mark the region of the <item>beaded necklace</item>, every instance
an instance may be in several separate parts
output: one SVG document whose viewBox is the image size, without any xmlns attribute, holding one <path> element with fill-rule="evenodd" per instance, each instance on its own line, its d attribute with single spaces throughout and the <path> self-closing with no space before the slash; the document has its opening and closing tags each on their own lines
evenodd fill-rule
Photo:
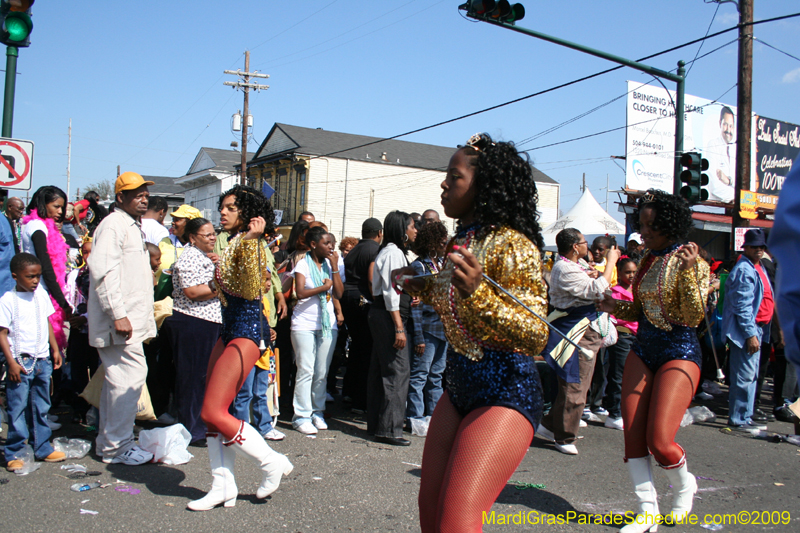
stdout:
<svg viewBox="0 0 800 533">
<path fill-rule="evenodd" d="M 33 354 L 33 361 L 29 368 L 25 366 L 22 360 L 20 352 L 20 343 L 18 337 L 19 328 L 15 326 L 12 336 L 14 342 L 13 355 L 14 360 L 21 366 L 24 373 L 28 374 L 32 373 L 36 363 L 36 354 Z M 34 291 L 33 296 L 36 318 L 36 330 L 35 345 L 37 349 L 41 339 L 41 320 L 39 304 L 39 300 Z M 16 286 L 14 290 L 13 322 L 17 326 L 21 324 L 19 317 L 19 296 Z"/>
</svg>

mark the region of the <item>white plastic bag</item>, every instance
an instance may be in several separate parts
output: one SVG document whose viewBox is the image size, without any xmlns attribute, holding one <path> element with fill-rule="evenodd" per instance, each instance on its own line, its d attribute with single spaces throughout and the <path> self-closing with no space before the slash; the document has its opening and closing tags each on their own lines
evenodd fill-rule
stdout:
<svg viewBox="0 0 800 533">
<path fill-rule="evenodd" d="M 15 455 L 14 459 L 23 461 L 23 467 L 13 472 L 17 475 L 22 476 L 37 470 L 41 467 L 41 463 L 36 463 L 34 453 L 32 447 L 26 444 L 20 453 Z"/>
<path fill-rule="evenodd" d="M 685 427 L 692 424 L 694 421 L 694 417 L 693 417 L 691 412 L 687 409 L 680 424 L 680 427 Z"/>
<path fill-rule="evenodd" d="M 705 406 L 695 406 L 687 410 L 687 413 L 690 413 L 695 423 L 706 422 L 712 422 L 716 419 L 716 415 L 709 409 Z"/>
<path fill-rule="evenodd" d="M 187 449 L 191 439 L 191 435 L 182 424 L 175 424 L 175 425 L 148 430 L 144 430 L 139 433 L 139 446 L 154 454 L 153 462 L 160 462 L 165 464 L 178 465 L 186 463 L 194 457 Z"/>
<path fill-rule="evenodd" d="M 71 439 L 64 437 L 60 437 L 53 440 L 53 445 L 56 451 L 60 451 L 65 453 L 67 458 L 74 459 L 80 459 L 87 455 L 91 448 L 91 444 L 89 441 L 82 439 Z"/>
<path fill-rule="evenodd" d="M 422 418 L 409 418 L 412 430 L 413 435 L 417 436 L 426 437 L 430 421 L 430 416 Z"/>
</svg>

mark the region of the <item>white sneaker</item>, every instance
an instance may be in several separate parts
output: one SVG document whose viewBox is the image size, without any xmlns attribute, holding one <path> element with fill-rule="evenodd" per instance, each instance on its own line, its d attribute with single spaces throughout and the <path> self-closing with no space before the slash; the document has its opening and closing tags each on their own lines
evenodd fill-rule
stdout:
<svg viewBox="0 0 800 533">
<path fill-rule="evenodd" d="M 274 428 L 268 432 L 263 435 L 264 440 L 278 441 L 283 440 L 286 435 L 282 432 Z"/>
<path fill-rule="evenodd" d="M 601 407 L 594 411 L 593 412 L 594 414 L 600 416 L 606 416 L 610 413 L 604 408 Z"/>
<path fill-rule="evenodd" d="M 62 426 L 62 424 L 55 422 L 51 421 L 48 417 L 47 422 L 47 424 L 51 430 L 51 431 L 55 431 L 59 430 Z"/>
<path fill-rule="evenodd" d="M 48 413 L 47 418 L 50 422 L 58 422 L 58 416 L 53 414 L 49 414 Z"/>
<path fill-rule="evenodd" d="M 584 420 L 588 422 L 599 422 L 601 419 L 594 413 L 588 408 L 585 408 L 582 415 L 582 420 Z"/>
<path fill-rule="evenodd" d="M 316 416 L 312 416 L 312 423 L 315 428 L 319 430 L 327 430 L 328 426 L 325 421 L 323 417 Z"/>
<path fill-rule="evenodd" d="M 334 396 L 331 393 L 327 392 L 326 393 L 326 403 L 334 402 L 335 400 Z"/>
<path fill-rule="evenodd" d="M 316 435 L 318 432 L 317 428 L 310 421 L 306 421 L 301 424 L 293 427 L 294 429 L 301 433 L 308 435 Z"/>
<path fill-rule="evenodd" d="M 555 442 L 554 434 L 540 423 L 537 428 L 535 434 L 544 439 L 551 442 Z"/>
<path fill-rule="evenodd" d="M 588 427 L 588 423 L 584 420 L 582 418 L 579 422 L 579 427 L 582 428 Z"/>
<path fill-rule="evenodd" d="M 696 395 L 694 399 L 704 400 L 706 401 L 714 399 L 714 396 L 704 391 L 702 391 Z"/>
<path fill-rule="evenodd" d="M 624 429 L 623 422 L 623 418 L 613 418 L 610 416 L 608 416 L 605 421 L 604 424 L 605 427 L 613 429 L 622 430 Z"/>
<path fill-rule="evenodd" d="M 570 455 L 577 455 L 578 451 L 577 447 L 573 444 L 561 444 L 555 443 L 555 448 L 562 453 Z"/>
<path fill-rule="evenodd" d="M 157 419 L 157 421 L 163 424 L 168 425 L 173 425 L 177 423 L 177 419 L 168 413 L 164 411 Z"/>
<path fill-rule="evenodd" d="M 135 466 L 150 462 L 154 458 L 153 454 L 143 449 L 136 444 L 123 453 L 111 458 L 104 457 L 103 462 L 107 464 L 122 464 L 131 466 Z"/>
</svg>

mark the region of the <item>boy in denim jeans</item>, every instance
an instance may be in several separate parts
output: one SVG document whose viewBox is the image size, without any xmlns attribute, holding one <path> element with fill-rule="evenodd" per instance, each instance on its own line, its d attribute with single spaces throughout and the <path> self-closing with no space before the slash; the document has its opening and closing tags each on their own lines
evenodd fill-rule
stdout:
<svg viewBox="0 0 800 533">
<path fill-rule="evenodd" d="M 42 272 L 41 263 L 34 255 L 20 252 L 10 261 L 10 269 L 17 286 L 0 297 L 0 347 L 5 355 L 8 368 L 6 387 L 8 418 L 8 431 L 5 449 L 8 471 L 23 469 L 24 463 L 16 456 L 23 450 L 26 440 L 32 446 L 36 458 L 48 462 L 63 461 L 66 457 L 63 452 L 55 451 L 49 440 L 52 432 L 47 423 L 47 417 L 50 407 L 50 380 L 53 369 L 59 369 L 62 362 L 53 331 L 48 319 L 55 311 L 49 296 L 40 283 Z M 26 413 L 30 413 L 31 428 L 26 419 Z"/>
</svg>

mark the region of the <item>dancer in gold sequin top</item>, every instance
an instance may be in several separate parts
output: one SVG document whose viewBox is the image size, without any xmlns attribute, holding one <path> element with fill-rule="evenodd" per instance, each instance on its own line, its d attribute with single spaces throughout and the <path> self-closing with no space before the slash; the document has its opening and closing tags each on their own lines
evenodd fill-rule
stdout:
<svg viewBox="0 0 800 533">
<path fill-rule="evenodd" d="M 442 203 L 446 215 L 461 222 L 456 236 L 447 248 L 448 256 L 441 272 L 433 277 L 410 279 L 403 285 L 435 308 L 442 320 L 450 347 L 447 356 L 445 391 L 432 416 L 423 454 L 419 507 L 422 532 L 482 530 L 482 513 L 488 511 L 527 451 L 542 413 L 542 389 L 533 356 L 539 354 L 548 339 L 547 326 L 482 279 L 484 272 L 538 313 L 546 315 L 546 292 L 542 278 L 540 248 L 542 244 L 536 209 L 538 197 L 530 166 L 511 143 L 495 143 L 488 135 L 478 134 L 452 156 L 443 185 Z M 413 275 L 413 269 L 396 271 Z"/>
<path fill-rule="evenodd" d="M 636 225 L 648 249 L 641 261 L 631 289 L 634 302 L 615 300 L 607 295 L 598 308 L 624 320 L 638 321 L 637 341 L 626 361 L 623 378 L 621 402 L 625 444 L 625 458 L 640 506 L 636 519 L 622 529 L 623 533 L 654 531 L 658 527 L 654 517 L 659 514 L 657 499 L 652 477 L 650 452 L 670 480 L 674 497 L 671 511 L 666 517 L 675 522 L 682 522 L 691 510 L 697 487 L 695 477 L 687 471 L 685 452 L 674 440 L 684 414 L 692 399 L 700 377 L 701 353 L 695 327 L 702 321 L 709 284 L 709 265 L 698 257 L 698 246 L 694 243 L 683 244 L 692 225 L 691 210 L 682 197 L 651 189 L 638 203 L 639 217 Z"/>
</svg>

